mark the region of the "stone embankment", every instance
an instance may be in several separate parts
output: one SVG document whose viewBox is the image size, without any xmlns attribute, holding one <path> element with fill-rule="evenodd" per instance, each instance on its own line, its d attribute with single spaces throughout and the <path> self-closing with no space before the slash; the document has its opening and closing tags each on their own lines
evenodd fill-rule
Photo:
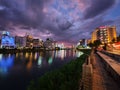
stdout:
<svg viewBox="0 0 120 90">
<path fill-rule="evenodd" d="M 119 82 L 120 84 L 120 63 L 119 63 L 115 60 L 114 60 L 110 57 L 100 52 L 97 52 L 95 55 L 94 52 L 92 52 L 90 56 L 86 59 L 86 61 L 83 65 L 82 79 L 81 84 L 82 84 L 79 90 L 120 90 L 120 88 L 118 84 Z"/>
<path fill-rule="evenodd" d="M 116 61 L 116 58 L 114 59 L 100 52 L 97 52 L 100 57 L 102 58 L 104 66 L 105 66 L 105 68 L 112 76 L 119 84 L 120 82 L 120 62 Z"/>
</svg>

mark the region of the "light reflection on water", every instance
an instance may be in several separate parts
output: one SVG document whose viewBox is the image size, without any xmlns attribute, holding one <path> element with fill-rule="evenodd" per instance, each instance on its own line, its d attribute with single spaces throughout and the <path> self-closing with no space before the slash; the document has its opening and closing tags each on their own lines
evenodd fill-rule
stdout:
<svg viewBox="0 0 120 90">
<path fill-rule="evenodd" d="M 76 52 L 76 57 L 79 57 L 85 53 L 82 52 Z"/>
<path fill-rule="evenodd" d="M 38 66 L 40 67 L 42 63 L 42 56 L 39 56 L 38 61 Z"/>
<path fill-rule="evenodd" d="M 30 53 L 29 58 L 29 60 L 27 64 L 27 69 L 30 70 L 32 66 L 32 63 L 33 53 Z"/>
<path fill-rule="evenodd" d="M 13 66 L 14 62 L 14 59 L 15 55 L 9 55 L 11 54 L 6 55 L 2 55 L 1 53 L 0 58 L 0 74 L 7 74 L 9 68 Z"/>
<path fill-rule="evenodd" d="M 76 52 L 73 50 L 60 50 L 58 51 L 54 51 L 38 52 L 29 52 L 25 53 L 21 52 L 23 53 L 9 54 L 0 54 L 0 75 L 7 75 L 9 73 L 13 72 L 17 72 L 17 68 L 22 71 L 23 70 L 30 71 L 30 72 L 40 68 L 47 67 L 51 66 L 51 65 L 55 66 L 59 65 L 59 64 L 64 62 L 68 62 L 74 58 L 78 57 L 83 54 L 83 53 L 76 51 Z"/>
</svg>

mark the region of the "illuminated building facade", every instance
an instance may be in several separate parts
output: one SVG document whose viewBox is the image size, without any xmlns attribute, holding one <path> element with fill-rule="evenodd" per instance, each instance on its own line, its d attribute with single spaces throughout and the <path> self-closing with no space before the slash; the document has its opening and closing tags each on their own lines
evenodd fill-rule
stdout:
<svg viewBox="0 0 120 90">
<path fill-rule="evenodd" d="M 107 28 L 108 32 L 108 42 L 112 42 L 114 38 L 115 42 L 117 37 L 116 31 L 116 27 L 114 26 L 112 27 Z"/>
<path fill-rule="evenodd" d="M 26 47 L 31 48 L 33 47 L 33 36 L 31 35 L 26 35 Z"/>
<path fill-rule="evenodd" d="M 3 31 L 1 41 L 1 48 L 9 48 L 7 49 L 15 48 L 15 38 L 11 36 L 10 37 L 10 33 L 6 31 Z"/>
<path fill-rule="evenodd" d="M 107 43 L 109 43 L 113 41 L 114 38 L 116 40 L 117 35 L 116 34 L 116 27 L 114 26 L 111 27 L 107 26 L 102 26 L 98 28 L 96 28 L 96 30 L 92 32 L 92 43 L 96 40 L 100 40 L 102 44 Z"/>
<path fill-rule="evenodd" d="M 95 31 L 92 32 L 92 36 L 91 41 L 92 43 L 96 40 L 98 39 L 97 34 L 98 28 L 96 28 Z"/>
<path fill-rule="evenodd" d="M 64 43 L 56 43 L 55 46 L 56 49 L 64 49 L 65 47 Z"/>
<path fill-rule="evenodd" d="M 39 39 L 33 39 L 33 47 L 38 48 L 40 47 L 40 43 Z"/>
<path fill-rule="evenodd" d="M 26 37 L 16 36 L 15 37 L 15 43 L 17 48 L 21 48 L 26 46 Z"/>
<path fill-rule="evenodd" d="M 79 41 L 80 45 L 85 46 L 87 46 L 87 40 L 86 39 L 82 39 Z"/>
<path fill-rule="evenodd" d="M 44 47 L 49 49 L 53 49 L 53 40 L 48 38 L 47 38 L 45 42 L 44 43 Z"/>
<path fill-rule="evenodd" d="M 44 44 L 43 40 L 39 39 L 39 43 L 40 47 L 43 47 L 43 42 Z"/>
<path fill-rule="evenodd" d="M 87 39 L 87 44 L 91 43 L 91 39 Z"/>
<path fill-rule="evenodd" d="M 97 28 L 100 30 L 97 31 L 97 35 L 98 39 L 102 42 L 101 43 L 105 44 L 103 43 L 108 43 L 108 34 L 107 30 L 108 32 L 107 27 L 104 26 L 102 27 Z"/>
</svg>

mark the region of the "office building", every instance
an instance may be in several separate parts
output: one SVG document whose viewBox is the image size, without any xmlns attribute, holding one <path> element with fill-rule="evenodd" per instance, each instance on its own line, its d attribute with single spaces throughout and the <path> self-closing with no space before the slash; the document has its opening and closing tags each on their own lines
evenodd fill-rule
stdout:
<svg viewBox="0 0 120 90">
<path fill-rule="evenodd" d="M 26 36 L 26 48 L 33 48 L 33 36 L 29 34 L 26 34 L 25 38 Z"/>
<path fill-rule="evenodd" d="M 49 38 L 48 37 L 44 43 L 44 47 L 49 49 L 53 49 L 54 48 L 53 45 L 53 40 Z"/>
<path fill-rule="evenodd" d="M 92 33 L 91 41 L 92 43 L 96 40 L 98 39 L 97 34 L 97 33 L 99 30 L 97 27 Z"/>
<path fill-rule="evenodd" d="M 116 27 L 114 26 L 111 27 L 107 26 L 101 26 L 101 27 L 94 29 L 96 30 L 92 32 L 92 36 L 91 40 L 92 38 L 92 43 L 96 40 L 100 40 L 102 44 L 107 43 L 109 43 L 113 41 L 113 38 L 116 42 L 116 36 L 117 38 L 116 31 Z"/>
<path fill-rule="evenodd" d="M 85 46 L 87 46 L 87 40 L 86 39 L 82 39 L 78 42 L 80 42 L 80 45 Z"/>
<path fill-rule="evenodd" d="M 19 36 L 15 36 L 15 43 L 17 48 L 22 48 L 26 46 L 26 37 L 25 36 L 23 37 Z"/>
<path fill-rule="evenodd" d="M 15 44 L 15 38 L 11 36 L 10 37 L 10 33 L 6 31 L 3 31 L 1 39 L 1 48 L 12 49 L 16 47 Z"/>
</svg>

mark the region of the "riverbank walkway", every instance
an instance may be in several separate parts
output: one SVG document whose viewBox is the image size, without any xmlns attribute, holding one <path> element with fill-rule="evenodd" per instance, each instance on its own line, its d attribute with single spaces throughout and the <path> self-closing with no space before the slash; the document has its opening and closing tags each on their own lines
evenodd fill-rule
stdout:
<svg viewBox="0 0 120 90">
<path fill-rule="evenodd" d="M 115 62 L 117 61 L 114 61 L 109 57 L 108 56 L 103 54 L 99 52 L 96 53 L 98 54 L 93 54 L 92 58 L 93 57 L 92 65 L 93 63 L 93 68 L 92 83 L 92 90 L 120 90 L 120 88 L 119 83 L 116 82 L 111 75 L 111 74 L 108 73 L 105 68 L 103 62 L 103 60 L 113 67 L 116 71 L 116 72 L 120 73 L 120 64 L 118 63 Z M 101 57 L 103 58 L 100 58 Z"/>
</svg>

